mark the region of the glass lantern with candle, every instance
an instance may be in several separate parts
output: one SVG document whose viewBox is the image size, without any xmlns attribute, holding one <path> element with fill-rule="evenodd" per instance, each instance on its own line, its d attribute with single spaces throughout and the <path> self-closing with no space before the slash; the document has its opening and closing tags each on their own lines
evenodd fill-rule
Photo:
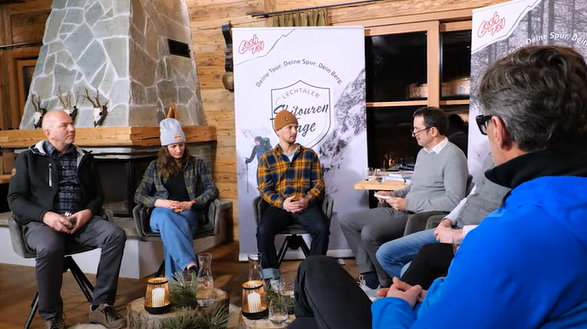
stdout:
<svg viewBox="0 0 587 329">
<path fill-rule="evenodd" d="M 144 302 L 144 306 L 146 311 L 151 314 L 161 314 L 167 312 L 171 306 L 170 296 L 169 291 L 168 283 L 168 279 L 164 277 L 157 277 L 149 279 L 147 283 L 147 287 Z"/>
<path fill-rule="evenodd" d="M 242 294 L 242 313 L 247 319 L 256 320 L 261 319 L 267 316 L 268 310 L 265 291 L 263 281 L 259 280 L 255 280 L 251 281 L 247 281 L 242 285 L 243 289 Z"/>
</svg>

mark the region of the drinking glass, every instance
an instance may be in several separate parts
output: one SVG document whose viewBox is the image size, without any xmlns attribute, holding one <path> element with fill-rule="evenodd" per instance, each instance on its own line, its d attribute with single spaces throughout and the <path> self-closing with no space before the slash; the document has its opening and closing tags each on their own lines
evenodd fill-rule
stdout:
<svg viewBox="0 0 587 329">
<path fill-rule="evenodd" d="M 286 322 L 288 318 L 288 314 L 285 302 L 280 298 L 275 298 L 270 302 L 269 309 L 269 319 L 274 325 L 278 325 L 282 324 Z"/>
<path fill-rule="evenodd" d="M 294 314 L 295 297 L 294 290 L 294 286 L 295 276 L 282 275 L 280 280 L 279 291 L 282 298 L 289 314 Z"/>
<path fill-rule="evenodd" d="M 366 181 L 371 181 L 373 178 L 373 168 L 368 167 L 363 170 L 363 179 Z"/>
<path fill-rule="evenodd" d="M 373 174 L 375 178 L 376 182 L 381 183 L 383 180 L 383 174 L 381 169 L 378 168 L 374 170 L 374 174 Z"/>
</svg>

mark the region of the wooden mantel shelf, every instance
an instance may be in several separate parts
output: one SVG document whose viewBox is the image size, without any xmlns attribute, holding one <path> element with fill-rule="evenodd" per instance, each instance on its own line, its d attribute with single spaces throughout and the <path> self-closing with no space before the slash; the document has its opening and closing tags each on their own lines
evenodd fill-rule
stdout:
<svg viewBox="0 0 587 329">
<path fill-rule="evenodd" d="M 126 126 L 122 127 L 76 128 L 76 135 L 75 144 L 81 147 L 103 147 L 156 146 L 160 145 L 159 132 L 159 126 L 139 127 L 135 127 Z M 5 148 L 26 148 L 45 138 L 41 129 L 32 129 L 28 130 L 16 130 L 0 131 L 0 147 Z M 199 126 L 184 126 L 183 129 L 188 143 L 204 142 L 215 141 L 217 137 L 215 126 Z"/>
</svg>

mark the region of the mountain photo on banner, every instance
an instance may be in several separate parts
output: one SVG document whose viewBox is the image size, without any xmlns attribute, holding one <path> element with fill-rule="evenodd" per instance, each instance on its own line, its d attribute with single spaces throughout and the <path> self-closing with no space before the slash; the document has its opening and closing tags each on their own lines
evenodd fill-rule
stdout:
<svg viewBox="0 0 587 329">
<path fill-rule="evenodd" d="M 494 62 L 505 55 L 527 45 L 558 45 L 572 47 L 585 56 L 587 52 L 587 0 L 518 0 L 478 9 L 473 11 L 472 37 L 471 76 L 471 90 L 475 91 L 484 71 Z M 469 129 L 469 144 L 468 157 L 470 173 L 477 178 L 485 156 L 490 152 L 486 136 L 481 135 L 478 129 Z M 469 117 L 473 119 L 480 113 L 476 99 L 476 93 L 472 91 L 471 96 Z"/>
</svg>

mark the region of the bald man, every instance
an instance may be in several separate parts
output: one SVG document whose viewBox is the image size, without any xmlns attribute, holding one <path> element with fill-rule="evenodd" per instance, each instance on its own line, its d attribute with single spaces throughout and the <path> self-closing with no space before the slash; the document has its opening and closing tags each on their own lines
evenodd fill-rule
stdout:
<svg viewBox="0 0 587 329">
<path fill-rule="evenodd" d="M 73 144 L 75 139 L 75 130 L 71 117 L 62 111 L 50 111 L 43 117 L 42 128 L 47 139 L 39 142 L 20 154 L 16 160 L 9 186 L 8 201 L 15 220 L 24 226 L 25 237 L 27 245 L 36 252 L 36 263 L 35 267 L 39 298 L 39 314 L 45 320 L 48 329 L 64 329 L 63 302 L 60 295 L 65 245 L 69 240 L 101 249 L 101 256 L 98 267 L 93 300 L 89 314 L 90 322 L 104 325 L 107 328 L 124 328 L 127 321 L 112 308 L 116 294 L 119 273 L 126 237 L 122 229 L 102 218 L 103 193 L 92 155 Z"/>
</svg>

